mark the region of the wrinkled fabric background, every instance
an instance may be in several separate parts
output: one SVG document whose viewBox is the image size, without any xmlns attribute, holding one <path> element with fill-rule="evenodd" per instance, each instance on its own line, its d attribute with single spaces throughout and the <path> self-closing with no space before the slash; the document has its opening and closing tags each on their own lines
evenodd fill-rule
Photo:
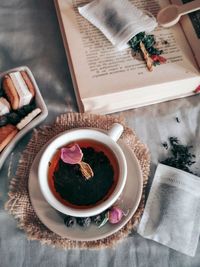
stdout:
<svg viewBox="0 0 200 267">
<path fill-rule="evenodd" d="M 43 95 L 49 111 L 49 116 L 43 124 L 53 122 L 57 115 L 64 112 L 77 111 L 77 107 L 66 58 L 53 1 L 49 0 L 0 0 L 0 72 L 21 65 L 28 65 L 33 72 Z M 72 250 L 66 251 L 43 246 L 37 241 L 29 241 L 23 231 L 17 228 L 16 220 L 4 210 L 4 204 L 7 198 L 8 187 L 10 178 L 15 174 L 19 158 L 31 136 L 30 132 L 16 147 L 13 152 L 7 159 L 0 173 L 0 267 L 51 266 L 85 267 L 120 266 L 159 267 L 172 266 L 181 267 L 200 266 L 200 242 L 194 258 L 189 257 L 149 240 L 140 237 L 137 233 L 133 233 L 113 249 L 103 249 L 96 251 L 88 251 Z M 128 126 L 134 129 L 141 140 L 148 145 L 151 153 L 151 164 L 150 185 L 158 162 L 166 157 L 168 152 L 160 145 L 170 136 L 177 136 L 183 143 L 193 145 L 193 151 L 197 158 L 197 162 L 193 168 L 194 172 L 200 176 L 200 96 L 191 97 L 119 113 L 126 118 Z M 180 119 L 180 123 L 176 122 L 176 117 Z"/>
</svg>

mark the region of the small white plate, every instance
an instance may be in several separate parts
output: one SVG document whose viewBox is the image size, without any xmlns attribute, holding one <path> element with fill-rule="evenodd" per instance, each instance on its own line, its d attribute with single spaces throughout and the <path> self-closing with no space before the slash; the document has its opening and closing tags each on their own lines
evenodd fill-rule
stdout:
<svg viewBox="0 0 200 267">
<path fill-rule="evenodd" d="M 101 239 L 113 234 L 122 228 L 131 218 L 137 209 L 142 195 L 143 181 L 141 169 L 137 159 L 135 155 L 125 143 L 120 140 L 118 143 L 123 151 L 125 155 L 127 162 L 128 172 L 126 184 L 122 194 L 120 197 L 119 203 L 121 202 L 124 207 L 129 210 L 128 215 L 123 217 L 120 223 L 113 225 L 106 223 L 103 227 L 99 228 L 92 223 L 90 227 L 85 229 L 78 226 L 78 225 L 73 228 L 69 228 L 65 226 L 63 219 L 60 213 L 53 208 L 47 203 L 42 194 L 39 186 L 37 173 L 38 171 L 38 164 L 40 160 L 41 155 L 44 149 L 41 150 L 35 158 L 30 171 L 28 187 L 29 187 L 29 193 L 32 205 L 37 215 L 43 224 L 47 226 L 50 230 L 62 237 L 67 238 L 72 240 L 83 241 L 93 241 Z"/>
<path fill-rule="evenodd" d="M 21 130 L 15 135 L 15 136 L 3 150 L 4 151 L 0 152 L 0 170 L 3 165 L 4 162 L 9 154 L 10 154 L 14 147 L 21 138 L 29 131 L 40 123 L 47 117 L 48 113 L 48 111 L 45 103 L 41 95 L 40 91 L 32 73 L 30 69 L 26 66 L 22 66 L 12 69 L 8 70 L 0 74 L 0 81 L 1 81 L 3 77 L 7 74 L 11 72 L 18 71 L 26 71 L 32 82 L 34 86 L 36 94 L 35 95 L 36 108 L 40 108 L 41 109 L 41 113 L 28 124 Z"/>
</svg>

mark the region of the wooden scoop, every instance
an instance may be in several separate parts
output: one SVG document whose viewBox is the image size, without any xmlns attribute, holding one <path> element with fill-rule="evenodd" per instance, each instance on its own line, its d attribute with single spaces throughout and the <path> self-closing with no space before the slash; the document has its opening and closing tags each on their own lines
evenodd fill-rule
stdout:
<svg viewBox="0 0 200 267">
<path fill-rule="evenodd" d="M 160 10 L 157 16 L 157 18 L 158 24 L 164 27 L 170 27 L 176 24 L 179 20 L 181 16 L 195 11 L 200 9 L 200 0 L 194 0 L 194 1 L 178 6 L 180 5 L 170 5 Z"/>
</svg>

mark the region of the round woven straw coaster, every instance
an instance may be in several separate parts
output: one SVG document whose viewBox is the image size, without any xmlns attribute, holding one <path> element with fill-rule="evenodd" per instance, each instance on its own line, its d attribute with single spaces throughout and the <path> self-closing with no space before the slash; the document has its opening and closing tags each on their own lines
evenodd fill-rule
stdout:
<svg viewBox="0 0 200 267">
<path fill-rule="evenodd" d="M 124 238 L 136 227 L 144 209 L 144 195 L 149 173 L 150 159 L 148 149 L 144 144 L 142 144 L 131 129 L 125 126 L 124 120 L 120 117 L 116 117 L 108 115 L 103 116 L 90 114 L 68 113 L 59 116 L 54 124 L 46 126 L 34 131 L 33 135 L 21 157 L 15 177 L 11 180 L 7 204 L 6 202 L 5 207 L 18 221 L 18 226 L 26 232 L 29 239 L 34 240 L 38 240 L 43 244 L 48 244 L 57 247 L 68 249 L 77 248 L 82 249 L 87 248 L 91 248 L 95 249 L 105 247 L 111 247 Z M 143 194 L 138 208 L 136 212 L 127 224 L 120 230 L 114 234 L 106 238 L 95 241 L 73 241 L 59 236 L 48 229 L 38 218 L 31 204 L 28 189 L 28 183 L 30 168 L 35 157 L 44 145 L 53 137 L 62 132 L 73 128 L 90 127 L 98 128 L 106 130 L 115 122 L 118 122 L 124 125 L 125 130 L 121 138 L 134 152 L 140 164 L 143 176 Z"/>
</svg>

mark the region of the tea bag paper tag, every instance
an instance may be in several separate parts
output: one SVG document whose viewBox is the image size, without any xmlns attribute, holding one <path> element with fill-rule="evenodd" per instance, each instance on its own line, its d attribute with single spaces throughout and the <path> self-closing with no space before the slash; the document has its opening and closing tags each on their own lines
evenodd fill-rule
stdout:
<svg viewBox="0 0 200 267">
<path fill-rule="evenodd" d="M 148 33 L 155 29 L 157 25 L 156 19 L 151 15 L 146 14 L 132 4 L 127 0 L 117 0 L 113 1 L 103 0 L 95 0 L 82 7 L 78 8 L 80 14 L 84 17 L 101 31 L 114 46 L 119 50 L 127 48 L 128 46 L 127 44 L 129 40 L 137 34 L 144 31 Z"/>
<path fill-rule="evenodd" d="M 172 167 L 161 164 L 159 164 L 156 171 L 150 192 L 147 201 L 143 215 L 137 230 L 139 234 L 146 238 L 151 239 L 178 251 L 193 257 L 195 254 L 199 239 L 200 231 L 200 177 L 191 174 Z"/>
</svg>

